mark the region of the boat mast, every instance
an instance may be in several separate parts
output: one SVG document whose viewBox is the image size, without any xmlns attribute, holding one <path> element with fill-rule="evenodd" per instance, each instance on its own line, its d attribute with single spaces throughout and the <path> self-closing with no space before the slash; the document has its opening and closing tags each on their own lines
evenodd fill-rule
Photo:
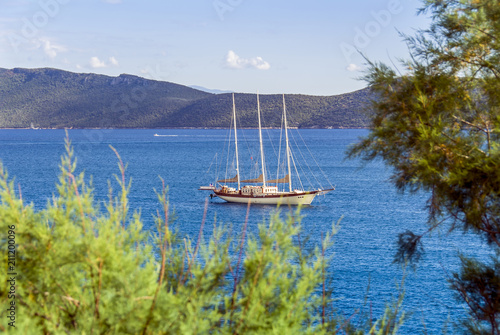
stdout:
<svg viewBox="0 0 500 335">
<path fill-rule="evenodd" d="M 259 95 L 257 91 L 257 96 L 258 116 L 259 136 L 260 146 L 261 162 L 262 166 L 263 186 L 264 187 L 266 186 L 266 182 L 265 165 L 264 156 L 263 145 L 262 136 L 261 123 L 260 108 Z"/>
<path fill-rule="evenodd" d="M 287 161 L 289 181 L 288 180 L 289 186 L 289 191 L 292 192 L 292 184 L 291 171 L 290 156 L 290 152 L 288 134 L 287 120 L 286 113 L 285 96 L 283 93 L 283 105 L 284 121 L 285 131 L 286 151 Z"/>
<path fill-rule="evenodd" d="M 233 109 L 234 129 L 235 144 L 236 162 L 237 179 L 238 185 L 238 191 L 240 188 L 240 175 L 239 166 L 238 149 L 237 134 L 236 121 L 236 117 L 235 102 L 234 93 L 232 95 L 233 105 Z"/>
</svg>

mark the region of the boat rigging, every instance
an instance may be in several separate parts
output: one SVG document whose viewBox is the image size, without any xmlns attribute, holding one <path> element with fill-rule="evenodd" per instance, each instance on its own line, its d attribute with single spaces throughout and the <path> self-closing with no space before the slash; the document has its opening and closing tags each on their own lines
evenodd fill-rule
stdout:
<svg viewBox="0 0 500 335">
<path fill-rule="evenodd" d="M 212 185 L 208 186 L 202 186 L 198 189 L 211 191 L 211 197 L 215 196 L 228 202 L 237 203 L 267 204 L 274 205 L 282 204 L 287 205 L 309 205 L 317 195 L 325 194 L 334 190 L 333 186 L 326 189 L 318 188 L 310 190 L 298 189 L 292 189 L 292 155 L 289 140 L 285 97 L 283 94 L 283 120 L 285 133 L 287 174 L 284 177 L 271 180 L 266 180 L 266 168 L 262 134 L 261 116 L 259 96 L 257 92 L 257 112 L 260 154 L 261 168 L 261 174 L 255 179 L 240 180 L 240 166 L 238 148 L 238 140 L 236 120 L 236 110 L 234 92 L 232 95 L 233 108 L 232 108 L 234 124 L 234 135 L 236 162 L 236 176 L 232 178 L 217 180 L 217 187 Z M 288 191 L 282 191 L 278 190 L 278 186 L 271 186 L 271 184 L 279 184 L 282 183 L 288 183 Z M 249 184 L 261 184 L 259 185 L 247 185 L 241 186 L 242 183 Z M 228 186 L 228 184 L 237 184 L 237 187 Z"/>
</svg>

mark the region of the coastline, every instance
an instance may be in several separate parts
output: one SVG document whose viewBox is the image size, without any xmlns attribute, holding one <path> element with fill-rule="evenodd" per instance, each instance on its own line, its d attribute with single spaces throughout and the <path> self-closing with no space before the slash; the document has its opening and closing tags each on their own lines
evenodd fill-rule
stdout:
<svg viewBox="0 0 500 335">
<path fill-rule="evenodd" d="M 214 130 L 218 130 L 231 129 L 228 127 L 153 127 L 149 128 L 135 127 L 131 128 L 127 127 L 108 127 L 104 128 L 96 127 L 52 127 L 48 128 L 42 127 L 37 128 L 23 127 L 6 127 L 4 128 L 0 127 L 0 130 L 78 130 L 119 130 L 131 130 L 135 129 L 139 130 L 170 129 L 199 129 Z M 289 129 L 316 129 L 320 130 L 341 129 L 370 129 L 370 127 L 289 127 Z M 281 129 L 278 127 L 262 127 L 262 129 Z M 240 129 L 259 129 L 256 127 L 241 127 Z"/>
</svg>

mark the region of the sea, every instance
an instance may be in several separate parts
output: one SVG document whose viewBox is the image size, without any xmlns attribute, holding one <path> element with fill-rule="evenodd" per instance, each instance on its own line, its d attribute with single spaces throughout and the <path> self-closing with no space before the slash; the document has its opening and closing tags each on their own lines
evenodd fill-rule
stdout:
<svg viewBox="0 0 500 335">
<path fill-rule="evenodd" d="M 374 319 L 382 317 L 385 307 L 397 300 L 399 293 L 404 290 L 403 309 L 407 318 L 400 330 L 400 334 L 426 334 L 457 333 L 456 325 L 467 316 L 466 306 L 458 301 L 447 280 L 459 269 L 459 253 L 484 259 L 488 256 L 488 248 L 476 236 L 458 231 L 449 231 L 445 228 L 424 237 L 424 256 L 416 268 L 393 264 L 398 234 L 410 230 L 418 234 L 427 231 L 426 201 L 428 197 L 427 193 L 400 194 L 390 182 L 391 169 L 378 160 L 367 163 L 357 159 L 346 160 L 346 149 L 368 133 L 366 129 L 298 129 L 297 142 L 308 144 L 305 150 L 315 159 L 305 159 L 316 164 L 311 170 L 330 182 L 323 187 L 334 186 L 335 191 L 316 198 L 312 204 L 301 209 L 303 231 L 302 236 L 311 248 L 319 245 L 322 236 L 337 223 L 340 228 L 334 238 L 334 244 L 326 253 L 330 258 L 328 272 L 335 299 L 331 310 L 356 322 L 360 315 L 370 315 Z M 221 154 L 228 148 L 229 129 L 138 129 L 130 130 L 108 129 L 49 130 L 43 129 L 1 129 L 0 134 L 0 159 L 26 202 L 33 203 L 36 209 L 43 209 L 56 190 L 61 156 L 65 153 L 64 140 L 68 135 L 77 158 L 77 170 L 84 173 L 87 180 L 92 182 L 96 202 L 107 201 L 109 184 L 118 189 L 115 176 L 119 174 L 118 161 L 110 146 L 116 149 L 127 166 L 126 178 L 132 182 L 130 190 L 130 209 L 140 211 L 145 230 L 153 230 L 155 212 L 161 209 L 155 191 L 161 191 L 163 179 L 168 187 L 169 202 L 176 214 L 175 226 L 181 235 L 197 240 L 207 200 L 205 234 L 209 236 L 215 223 L 226 226 L 237 234 L 241 232 L 245 219 L 247 205 L 229 204 L 217 198 L 210 199 L 208 192 L 198 190 L 199 186 L 214 183 L 222 168 L 233 164 Z M 259 223 L 268 222 L 271 215 L 277 211 L 275 206 L 254 205 L 249 208 L 248 232 L 256 235 Z M 250 148 L 256 144 L 256 130 L 244 130 L 239 134 L 240 148 Z M 251 167 L 258 164 L 258 148 L 240 152 L 242 174 L 245 161 Z M 277 147 L 265 145 L 266 157 L 269 162 L 276 154 Z M 278 130 L 267 130 L 263 138 L 276 139 L 281 136 Z M 291 211 L 288 207 L 279 209 L 283 218 Z"/>
</svg>

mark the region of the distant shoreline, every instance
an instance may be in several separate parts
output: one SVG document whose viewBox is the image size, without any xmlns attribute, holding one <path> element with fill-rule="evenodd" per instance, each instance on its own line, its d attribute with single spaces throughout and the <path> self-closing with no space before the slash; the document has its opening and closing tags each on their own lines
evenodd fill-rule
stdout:
<svg viewBox="0 0 500 335">
<path fill-rule="evenodd" d="M 127 128 L 123 127 L 111 128 L 87 127 L 71 127 L 67 128 L 63 127 L 51 128 L 46 128 L 42 127 L 36 128 L 25 127 L 13 128 L 12 127 L 2 128 L 0 126 L 0 130 L 150 130 L 173 129 L 181 129 L 216 130 L 220 130 L 231 129 L 228 127 L 173 127 L 151 128 Z M 370 127 L 290 127 L 287 129 L 294 129 L 327 130 L 350 129 L 370 129 Z M 241 127 L 237 129 L 259 129 L 256 127 Z M 262 127 L 262 129 L 281 129 L 278 127 Z"/>
</svg>

